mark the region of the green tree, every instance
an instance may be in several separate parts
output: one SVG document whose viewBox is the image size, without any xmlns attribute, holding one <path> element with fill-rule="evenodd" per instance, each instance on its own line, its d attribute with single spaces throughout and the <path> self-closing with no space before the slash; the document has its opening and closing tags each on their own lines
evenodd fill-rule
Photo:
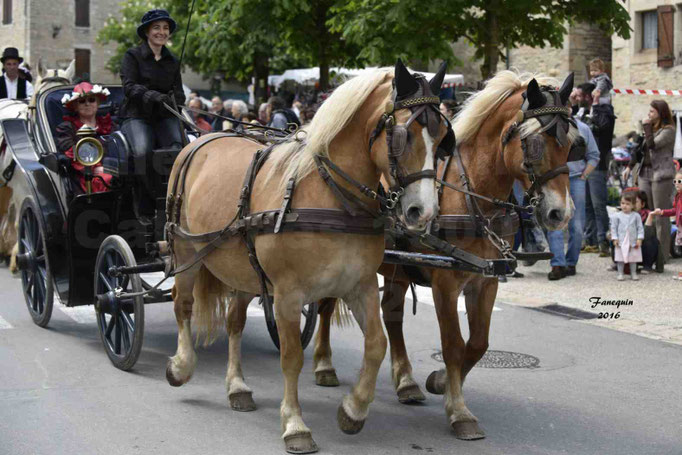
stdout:
<svg viewBox="0 0 682 455">
<path fill-rule="evenodd" d="M 149 10 L 155 8 L 166 8 L 169 6 L 163 1 L 133 0 L 120 3 L 120 10 L 118 14 L 109 16 L 106 20 L 104 26 L 100 31 L 96 39 L 99 44 L 106 44 L 113 42 L 118 44 L 114 54 L 107 62 L 105 67 L 117 75 L 119 72 L 122 59 L 126 51 L 130 48 L 139 44 L 140 40 L 137 35 L 136 30 L 144 13 Z"/>
<path fill-rule="evenodd" d="M 421 0 L 352 0 L 340 9 L 344 18 L 333 25 L 348 41 L 371 43 L 363 52 L 379 59 L 391 51 L 386 42 L 408 55 L 413 53 L 433 39 L 436 47 L 426 54 L 446 53 L 441 44 L 465 38 L 476 48 L 475 57 L 483 60 L 481 71 L 484 78 L 489 77 L 496 69 L 505 49 L 525 45 L 535 47 L 561 47 L 568 25 L 578 22 L 587 22 L 598 25 L 606 34 L 616 34 L 625 38 L 630 38 L 629 15 L 619 0 L 450 0 L 446 2 L 425 2 Z"/>
</svg>

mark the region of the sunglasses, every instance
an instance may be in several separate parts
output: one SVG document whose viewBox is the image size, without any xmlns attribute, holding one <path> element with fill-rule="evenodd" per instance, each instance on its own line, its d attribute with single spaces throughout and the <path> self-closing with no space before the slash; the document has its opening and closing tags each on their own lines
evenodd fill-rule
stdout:
<svg viewBox="0 0 682 455">
<path fill-rule="evenodd" d="M 97 97 L 92 96 L 90 97 L 84 98 L 80 98 L 77 100 L 78 104 L 83 104 L 87 102 L 90 103 L 96 103 L 97 101 Z"/>
<path fill-rule="evenodd" d="M 673 182 L 675 184 L 682 184 L 682 179 L 674 179 Z"/>
</svg>

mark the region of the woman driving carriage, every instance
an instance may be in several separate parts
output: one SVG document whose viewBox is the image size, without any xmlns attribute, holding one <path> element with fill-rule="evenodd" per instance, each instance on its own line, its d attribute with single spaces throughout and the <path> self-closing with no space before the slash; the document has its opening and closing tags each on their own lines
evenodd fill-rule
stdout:
<svg viewBox="0 0 682 455">
<path fill-rule="evenodd" d="M 98 85 L 93 85 L 88 82 L 81 82 L 75 86 L 71 94 L 65 94 L 61 102 L 70 113 L 63 117 L 63 122 L 58 125 L 56 129 L 57 148 L 59 152 L 64 154 L 71 159 L 71 165 L 77 174 L 79 184 L 83 191 L 87 191 L 83 165 L 74 158 L 73 148 L 78 141 L 77 131 L 85 125 L 94 128 L 98 136 L 110 134 L 113 128 L 111 115 L 97 116 L 97 111 L 101 102 L 105 100 L 109 94 L 109 90 Z M 112 178 L 110 174 L 104 173 L 103 166 L 100 164 L 93 167 L 92 192 L 103 192 L 107 190 Z"/>
<path fill-rule="evenodd" d="M 163 105 L 182 105 L 185 101 L 181 78 L 179 61 L 165 46 L 176 27 L 176 23 L 165 9 L 154 9 L 145 13 L 137 30 L 137 34 L 143 40 L 139 46 L 129 49 L 123 57 L 120 74 L 124 91 L 124 98 L 119 115 L 122 120 L 121 129 L 130 143 L 138 174 L 148 167 L 147 158 L 154 147 L 169 148 L 182 148 L 181 128 L 178 120 Z M 147 188 L 141 187 L 136 189 L 140 200 L 142 214 L 151 215 L 150 198 L 146 195 Z"/>
</svg>

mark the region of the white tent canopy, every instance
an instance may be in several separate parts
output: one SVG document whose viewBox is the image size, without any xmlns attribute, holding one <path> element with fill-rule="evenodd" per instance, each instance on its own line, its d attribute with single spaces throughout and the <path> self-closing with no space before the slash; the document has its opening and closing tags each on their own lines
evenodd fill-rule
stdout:
<svg viewBox="0 0 682 455">
<path fill-rule="evenodd" d="M 269 85 L 279 89 L 282 83 L 287 80 L 292 80 L 303 85 L 312 85 L 319 80 L 319 67 L 312 67 L 314 68 L 294 69 L 286 70 L 282 75 L 273 75 L 269 76 L 268 81 Z M 372 67 L 360 69 L 352 69 L 335 67 L 330 69 L 330 74 L 343 75 L 347 77 L 354 77 L 366 71 L 378 69 L 376 67 Z M 443 86 L 445 88 L 463 85 L 464 79 L 463 75 L 459 74 L 446 74 L 444 79 Z M 427 79 L 431 79 L 436 73 L 418 72 L 424 75 Z"/>
</svg>

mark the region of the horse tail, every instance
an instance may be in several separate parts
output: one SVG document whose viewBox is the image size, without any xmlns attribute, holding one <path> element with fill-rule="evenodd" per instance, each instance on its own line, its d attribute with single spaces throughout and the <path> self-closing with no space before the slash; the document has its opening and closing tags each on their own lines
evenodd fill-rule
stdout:
<svg viewBox="0 0 682 455">
<path fill-rule="evenodd" d="M 346 326 L 351 327 L 353 324 L 354 319 L 350 310 L 346 303 L 341 299 L 336 299 L 335 304 L 334 311 L 332 315 L 332 322 L 334 325 L 342 328 Z"/>
<path fill-rule="evenodd" d="M 224 326 L 226 322 L 226 312 L 227 304 L 234 292 L 217 278 L 203 265 L 202 265 L 197 275 L 194 286 L 193 291 L 194 302 L 193 307 L 193 320 L 196 330 L 196 345 L 200 344 L 203 336 L 203 345 L 207 346 L 214 342 L 220 332 L 221 326 Z"/>
</svg>

